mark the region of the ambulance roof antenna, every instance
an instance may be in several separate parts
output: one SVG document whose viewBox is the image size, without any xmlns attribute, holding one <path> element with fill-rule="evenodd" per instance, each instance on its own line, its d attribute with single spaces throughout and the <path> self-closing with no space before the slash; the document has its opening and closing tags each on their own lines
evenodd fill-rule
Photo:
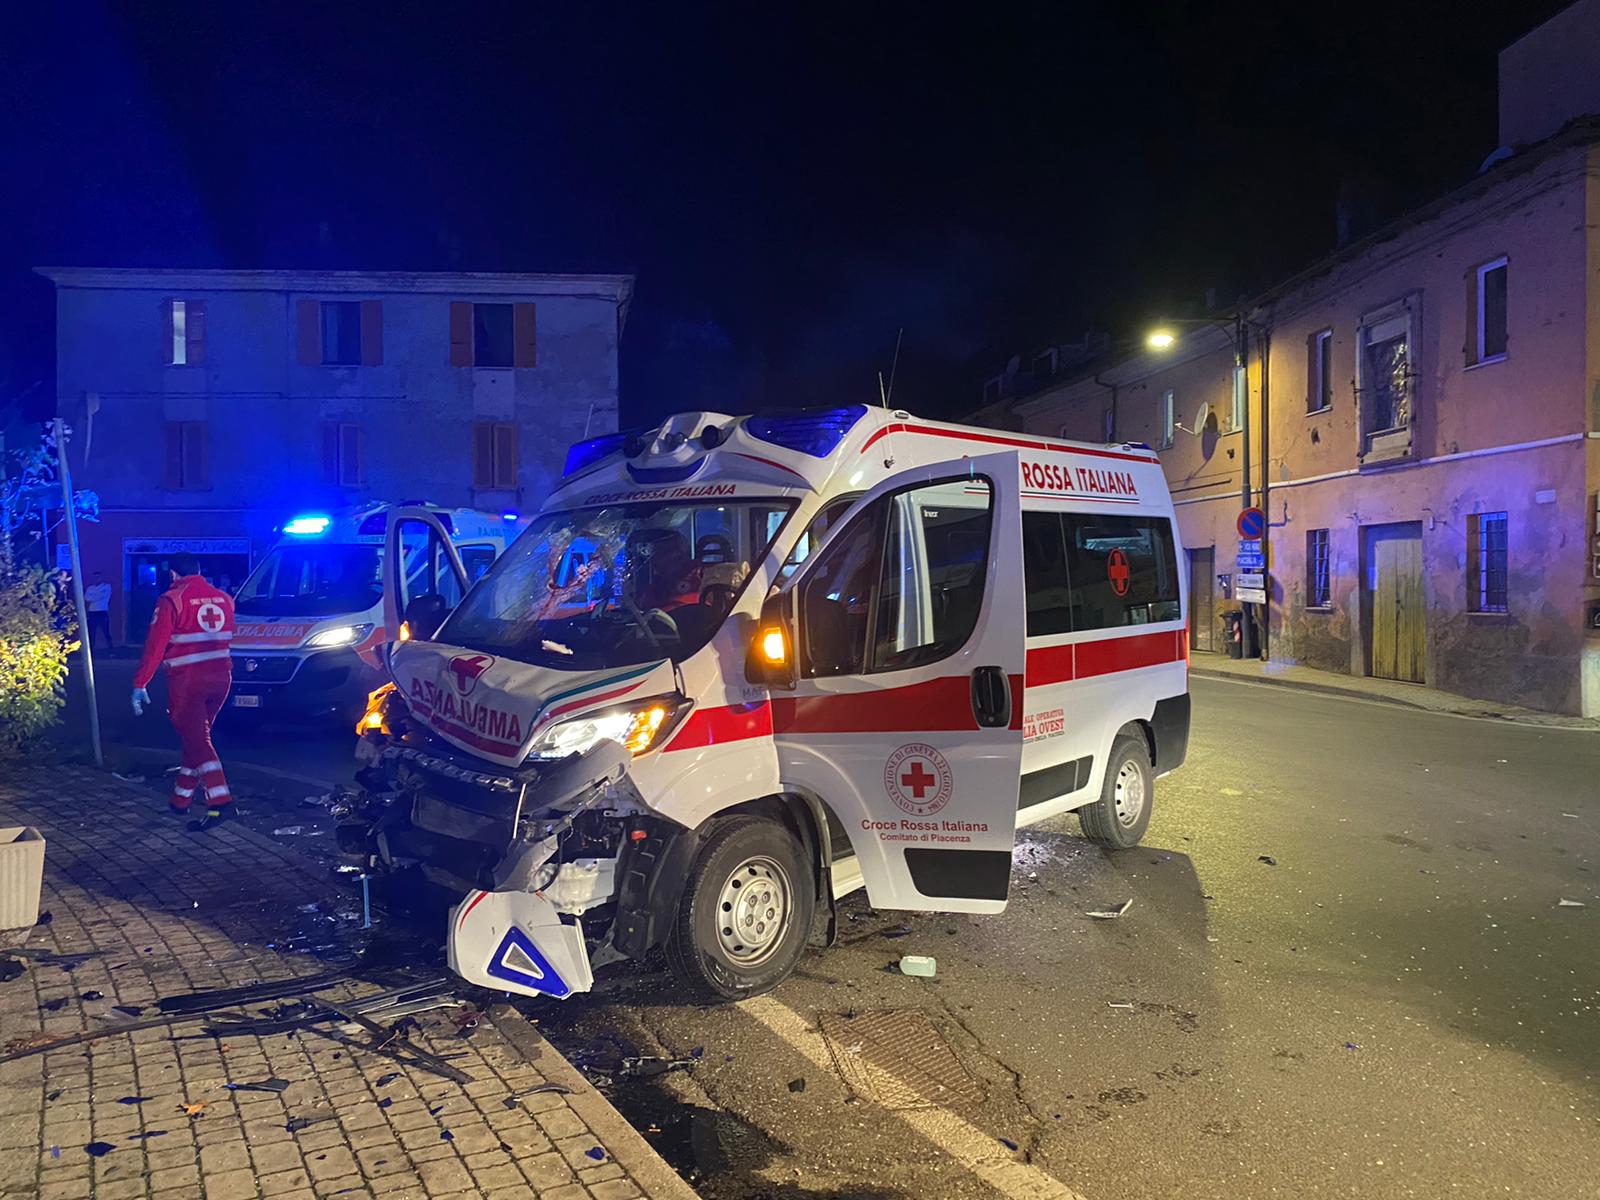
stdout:
<svg viewBox="0 0 1600 1200">
<path fill-rule="evenodd" d="M 904 329 L 900 327 L 897 336 L 896 346 L 892 362 L 887 391 L 883 390 L 880 372 L 880 390 L 883 395 L 883 403 L 886 409 L 891 401 Z"/>
</svg>

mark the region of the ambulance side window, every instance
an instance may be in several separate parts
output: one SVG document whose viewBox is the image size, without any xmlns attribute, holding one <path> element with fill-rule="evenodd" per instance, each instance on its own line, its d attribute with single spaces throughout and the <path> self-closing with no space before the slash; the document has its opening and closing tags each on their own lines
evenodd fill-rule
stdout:
<svg viewBox="0 0 1600 1200">
<path fill-rule="evenodd" d="M 816 515 L 801 535 L 779 572 L 778 583 L 787 582 L 825 538 L 827 534 L 858 497 L 851 495 L 831 502 Z"/>
<path fill-rule="evenodd" d="M 1023 511 L 1022 516 L 1024 571 L 1026 598 L 1026 637 L 1036 637 L 1067 633 L 1072 631 L 1072 611 L 1061 516 L 1057 513 Z"/>
<path fill-rule="evenodd" d="M 493 545 L 467 545 L 458 548 L 458 552 L 465 570 L 469 586 L 482 576 L 494 562 L 497 554 Z"/>
<path fill-rule="evenodd" d="M 1178 576 L 1171 523 L 1167 518 L 1066 514 L 1062 517 L 1072 601 L 1072 629 L 1082 631 L 1179 620 L 1181 614 Z"/>
<path fill-rule="evenodd" d="M 902 670 L 936 661 L 958 651 L 972 635 L 981 607 L 992 520 L 992 490 L 986 480 L 965 479 L 919 487 L 882 497 L 853 520 L 809 569 L 799 588 L 801 671 L 808 678 Z"/>
</svg>

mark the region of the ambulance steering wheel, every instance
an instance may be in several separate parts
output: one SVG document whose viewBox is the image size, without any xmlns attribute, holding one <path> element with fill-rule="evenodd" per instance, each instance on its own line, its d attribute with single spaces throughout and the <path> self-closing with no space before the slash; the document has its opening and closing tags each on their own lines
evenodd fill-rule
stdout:
<svg viewBox="0 0 1600 1200">
<path fill-rule="evenodd" d="M 663 609 L 653 608 L 645 611 L 641 615 L 642 622 L 647 626 L 650 621 L 659 621 L 665 626 L 665 630 L 673 639 L 681 640 L 681 635 L 675 619 Z"/>
</svg>

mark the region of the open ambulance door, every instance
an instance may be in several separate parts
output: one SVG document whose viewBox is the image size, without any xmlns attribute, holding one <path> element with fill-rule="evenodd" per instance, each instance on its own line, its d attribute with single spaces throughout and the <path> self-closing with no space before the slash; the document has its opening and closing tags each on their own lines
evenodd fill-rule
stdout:
<svg viewBox="0 0 1600 1200">
<path fill-rule="evenodd" d="M 793 690 L 774 688 L 771 703 L 780 774 L 784 788 L 822 800 L 844 824 L 873 907 L 977 913 L 1001 912 L 1007 903 L 1021 768 L 1025 621 L 1018 455 L 1008 451 L 907 470 L 887 479 L 856 502 L 767 611 L 783 614 L 793 650 Z"/>
<path fill-rule="evenodd" d="M 383 600 L 386 641 L 389 645 L 413 637 L 429 639 L 450 612 L 459 604 L 468 586 L 467 574 L 449 532 L 434 514 L 423 508 L 400 508 L 390 512 L 383 561 Z"/>
</svg>

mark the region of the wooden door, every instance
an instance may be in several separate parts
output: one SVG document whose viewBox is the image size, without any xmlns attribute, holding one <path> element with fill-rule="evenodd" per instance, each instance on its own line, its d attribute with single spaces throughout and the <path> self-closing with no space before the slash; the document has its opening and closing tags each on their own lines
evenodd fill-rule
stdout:
<svg viewBox="0 0 1600 1200">
<path fill-rule="evenodd" d="M 1216 620 L 1214 609 L 1215 551 L 1213 547 L 1189 550 L 1189 618 L 1190 644 L 1193 650 L 1210 652 L 1215 650 Z"/>
<path fill-rule="evenodd" d="M 1421 524 L 1412 523 L 1368 528 L 1367 535 L 1367 579 L 1372 676 L 1410 682 L 1425 682 L 1425 636 Z"/>
</svg>

